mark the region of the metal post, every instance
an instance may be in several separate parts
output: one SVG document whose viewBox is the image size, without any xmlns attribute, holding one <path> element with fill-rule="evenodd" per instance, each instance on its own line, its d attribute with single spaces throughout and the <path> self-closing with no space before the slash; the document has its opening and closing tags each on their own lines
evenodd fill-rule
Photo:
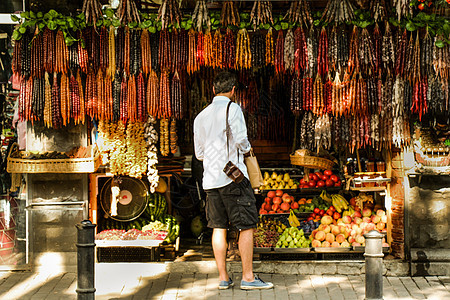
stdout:
<svg viewBox="0 0 450 300">
<path fill-rule="evenodd" d="M 365 255 L 365 300 L 383 300 L 383 277 L 382 273 L 383 267 L 383 259 L 384 255 L 382 251 L 382 239 L 384 235 L 375 230 L 372 230 L 364 235 L 366 241 L 364 257 Z"/>
<path fill-rule="evenodd" d="M 78 283 L 76 291 L 78 300 L 88 300 L 95 299 L 94 275 L 94 254 L 95 250 L 94 235 L 94 230 L 96 226 L 88 220 L 85 220 L 76 225 L 78 231 L 77 238 L 77 283 Z"/>
</svg>

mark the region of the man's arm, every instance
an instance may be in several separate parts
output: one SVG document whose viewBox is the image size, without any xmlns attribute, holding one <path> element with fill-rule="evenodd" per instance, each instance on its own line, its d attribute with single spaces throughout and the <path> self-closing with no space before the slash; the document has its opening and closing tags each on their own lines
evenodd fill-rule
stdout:
<svg viewBox="0 0 450 300">
<path fill-rule="evenodd" d="M 238 104 L 231 104 L 230 111 L 232 107 L 234 111 L 230 120 L 229 119 L 232 135 L 235 141 L 237 148 L 243 153 L 247 153 L 251 150 L 251 146 L 248 140 L 247 129 L 244 116 L 242 110 Z"/>
<path fill-rule="evenodd" d="M 203 161 L 204 157 L 204 147 L 203 143 L 204 141 L 204 137 L 202 137 L 199 130 L 199 126 L 196 118 L 194 121 L 194 150 L 196 158 L 200 161 Z"/>
</svg>

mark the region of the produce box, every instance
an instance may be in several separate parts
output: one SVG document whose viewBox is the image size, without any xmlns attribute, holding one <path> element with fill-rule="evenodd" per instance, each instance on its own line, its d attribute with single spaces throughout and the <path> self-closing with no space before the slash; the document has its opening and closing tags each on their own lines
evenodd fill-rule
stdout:
<svg viewBox="0 0 450 300">
<path fill-rule="evenodd" d="M 313 250 L 318 253 L 335 253 L 348 252 L 352 250 L 352 247 L 317 247 L 313 248 Z"/>
<path fill-rule="evenodd" d="M 99 263 L 106 262 L 104 263 L 117 262 L 151 262 L 160 261 L 160 256 L 159 247 L 100 247 L 96 248 L 97 260 Z"/>
</svg>

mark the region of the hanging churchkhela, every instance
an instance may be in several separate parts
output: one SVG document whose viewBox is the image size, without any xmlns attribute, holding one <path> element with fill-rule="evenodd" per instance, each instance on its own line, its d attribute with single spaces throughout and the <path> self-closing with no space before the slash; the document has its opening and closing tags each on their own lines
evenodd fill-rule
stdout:
<svg viewBox="0 0 450 300">
<path fill-rule="evenodd" d="M 223 67 L 226 68 L 233 69 L 235 68 L 236 60 L 236 39 L 234 34 L 232 30 L 228 28 L 225 35 L 224 39 L 223 48 Z"/>
<path fill-rule="evenodd" d="M 328 1 L 324 11 L 321 19 L 327 23 L 332 23 L 333 21 L 337 23 L 343 23 L 352 21 L 354 18 L 354 8 L 350 0 L 332 0 Z"/>
<path fill-rule="evenodd" d="M 99 20 L 102 16 L 101 3 L 97 0 L 84 0 L 83 5 L 81 10 L 85 17 L 87 25 L 88 24 L 93 24 L 95 28 L 96 26 L 97 20 Z"/>
<path fill-rule="evenodd" d="M 202 31 L 202 27 L 205 26 L 208 28 L 212 27 L 211 26 L 211 21 L 209 15 L 208 10 L 206 6 L 206 2 L 202 0 L 198 0 L 200 1 L 197 1 L 192 16 L 192 21 L 197 31 Z"/>
<path fill-rule="evenodd" d="M 279 29 L 276 42 L 275 55 L 275 62 L 274 60 L 275 69 L 276 73 L 280 73 L 284 72 L 284 42 L 283 31 Z"/>
<path fill-rule="evenodd" d="M 284 18 L 285 19 L 286 19 L 291 23 L 297 23 L 301 25 L 310 26 L 313 22 L 311 17 L 310 8 L 307 1 L 305 0 L 298 0 L 292 2 L 288 11 Z"/>
<path fill-rule="evenodd" d="M 253 30 L 257 30 L 255 29 L 262 24 L 273 24 L 272 9 L 272 3 L 269 1 L 255 1 L 250 15 L 250 23 L 252 23 Z"/>
<path fill-rule="evenodd" d="M 162 29 L 166 29 L 171 25 L 180 24 L 182 18 L 181 13 L 179 8 L 179 4 L 177 0 L 163 0 L 158 12 L 157 20 L 161 20 L 161 25 Z M 127 1 L 131 1 L 133 0 L 129 0 Z"/>
<path fill-rule="evenodd" d="M 121 1 L 118 8 L 118 14 L 120 22 L 121 23 L 130 23 L 134 22 L 139 24 L 140 22 L 140 18 L 139 13 L 137 9 L 135 1 L 131 0 L 121 0 Z"/>
<path fill-rule="evenodd" d="M 291 29 L 290 28 L 287 32 L 286 37 L 284 43 L 284 69 L 288 72 L 292 72 L 294 69 L 295 52 L 294 37 L 293 33 Z"/>
<path fill-rule="evenodd" d="M 273 33 L 272 28 L 269 28 L 269 29 L 266 35 L 265 42 L 265 60 L 266 66 L 269 66 L 274 65 L 275 60 L 274 49 Z"/>
<path fill-rule="evenodd" d="M 308 60 L 307 49 L 307 42 L 305 34 L 302 27 L 299 27 L 295 30 L 294 35 L 294 69 L 297 74 L 299 74 L 304 71 L 307 67 Z"/>
<path fill-rule="evenodd" d="M 240 24 L 240 16 L 234 1 L 226 1 L 222 3 L 221 20 L 220 24 L 224 27 L 228 27 L 230 25 L 239 26 Z"/>
</svg>

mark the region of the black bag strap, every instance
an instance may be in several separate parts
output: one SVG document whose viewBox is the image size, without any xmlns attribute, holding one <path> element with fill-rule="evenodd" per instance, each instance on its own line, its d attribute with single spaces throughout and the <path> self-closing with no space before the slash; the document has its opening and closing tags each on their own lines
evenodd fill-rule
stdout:
<svg viewBox="0 0 450 300">
<path fill-rule="evenodd" d="M 228 121 L 229 113 L 229 111 L 232 101 L 230 100 L 227 105 L 226 114 L 226 129 L 227 147 L 227 151 L 228 161 L 229 159 L 229 139 L 231 135 L 231 128 Z M 238 154 L 238 163 L 239 161 L 239 152 Z"/>
</svg>

